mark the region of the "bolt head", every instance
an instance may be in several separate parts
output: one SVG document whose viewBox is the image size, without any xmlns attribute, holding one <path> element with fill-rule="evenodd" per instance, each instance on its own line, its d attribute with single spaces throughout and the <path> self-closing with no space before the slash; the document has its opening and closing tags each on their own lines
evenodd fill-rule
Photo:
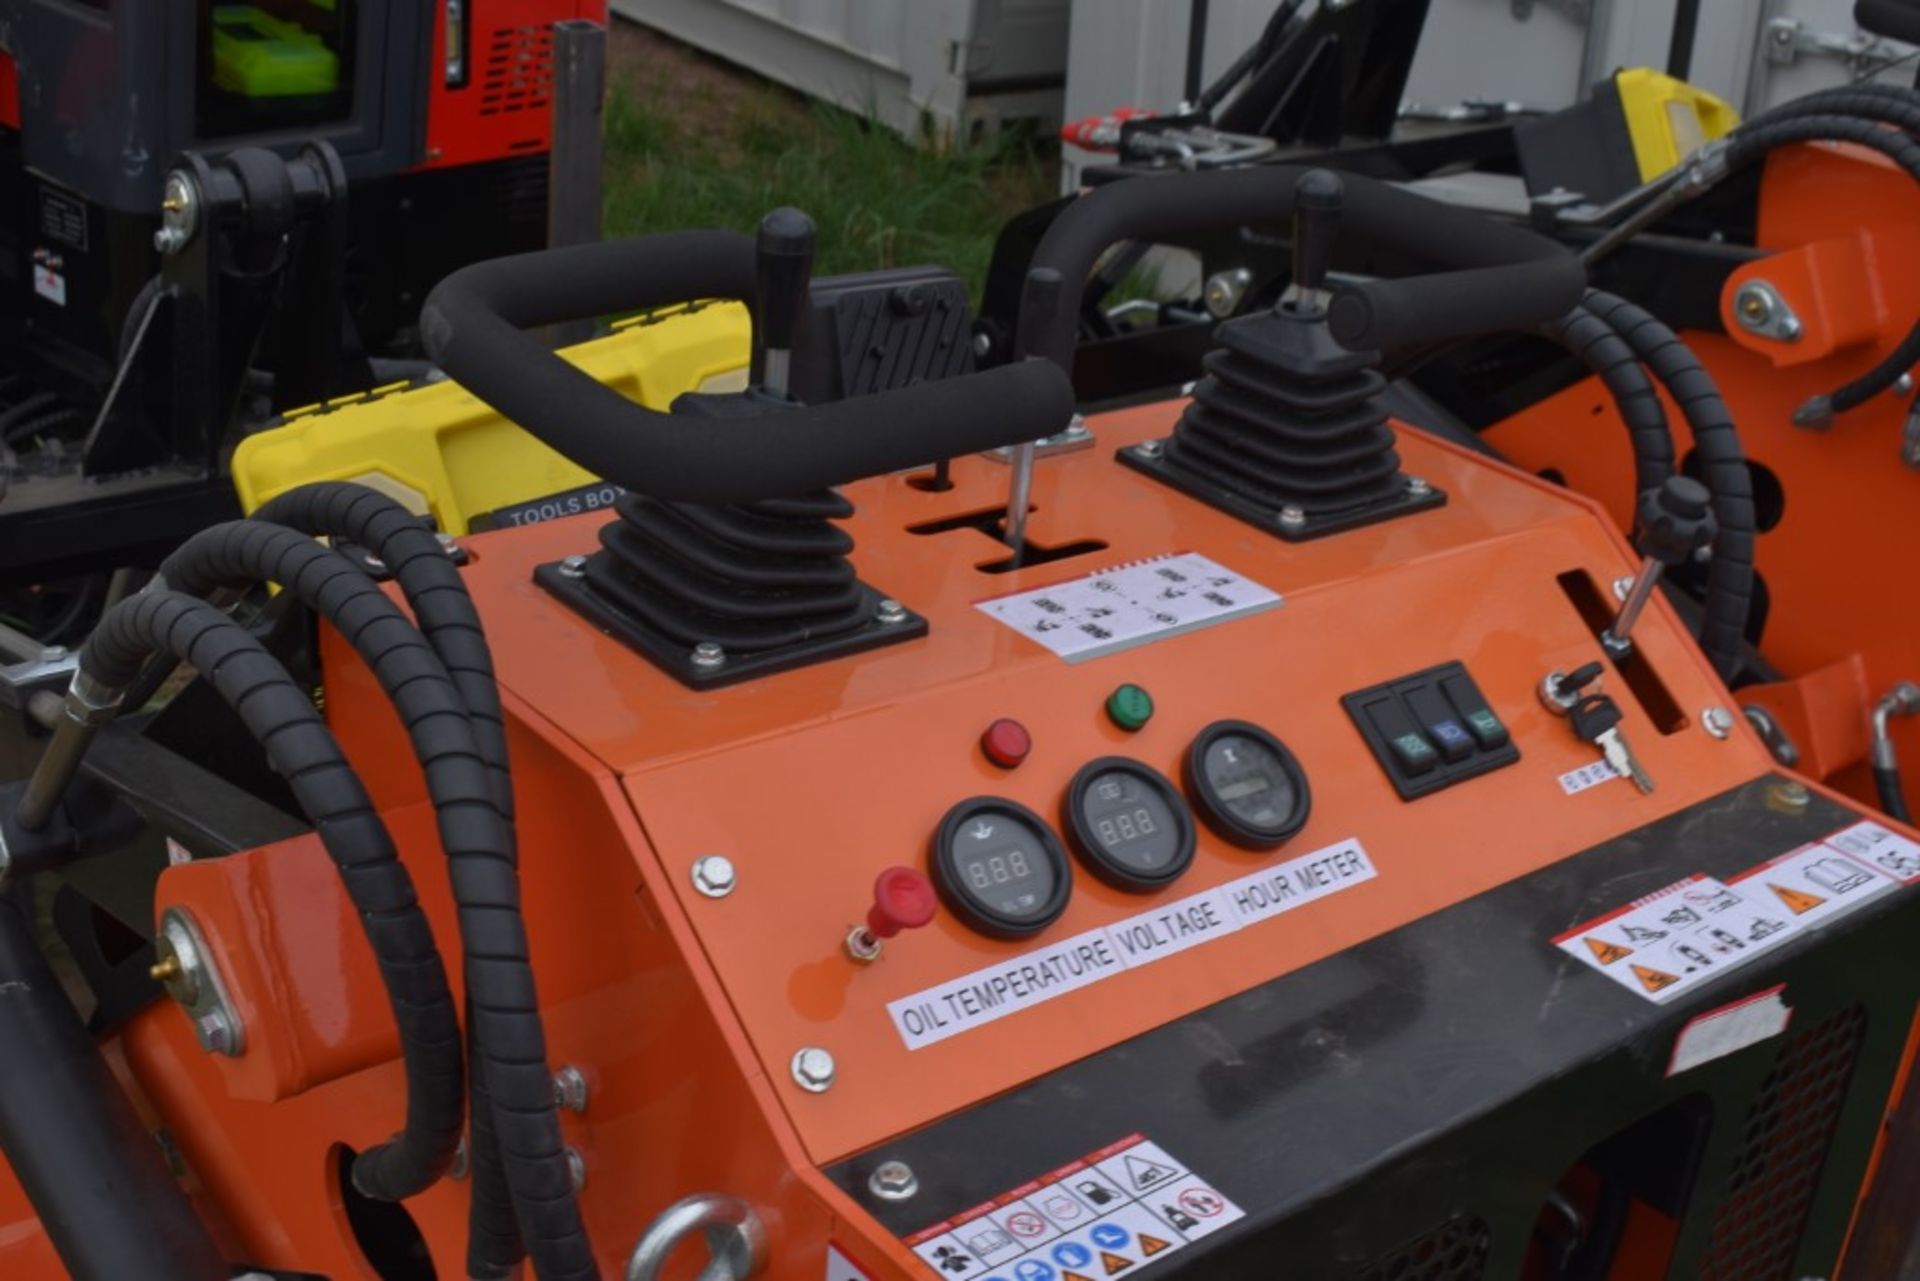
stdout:
<svg viewBox="0 0 1920 1281">
<path fill-rule="evenodd" d="M 1295 505 L 1288 505 L 1281 508 L 1277 517 L 1279 523 L 1284 527 L 1290 529 L 1300 529 L 1307 523 L 1307 516 L 1303 508 Z"/>
<path fill-rule="evenodd" d="M 1415 498 L 1428 496 L 1432 491 L 1431 485 L 1426 479 L 1416 476 L 1408 476 L 1405 481 L 1405 487 L 1408 494 Z"/>
<path fill-rule="evenodd" d="M 696 668 L 710 670 L 722 666 L 726 660 L 726 654 L 723 647 L 716 642 L 704 641 L 697 644 L 691 652 L 690 660 Z"/>
<path fill-rule="evenodd" d="M 1768 789 L 1767 798 L 1771 807 L 1785 812 L 1796 813 L 1805 810 L 1811 801 L 1811 792 L 1804 784 L 1791 780 L 1782 780 L 1774 783 Z"/>
<path fill-rule="evenodd" d="M 1727 709 L 1716 706 L 1705 709 L 1701 715 L 1701 726 L 1715 739 L 1726 739 L 1730 734 L 1733 727 L 1733 717 Z"/>
<path fill-rule="evenodd" d="M 1915 383 L 1912 373 L 1902 373 L 1892 385 L 1892 389 L 1898 394 L 1904 395 L 1914 391 Z"/>
<path fill-rule="evenodd" d="M 1147 459 L 1157 459 L 1165 452 L 1163 442 L 1159 440 L 1148 440 L 1138 445 L 1135 451 L 1138 456 Z"/>
<path fill-rule="evenodd" d="M 198 1016 L 194 1025 L 197 1041 L 204 1052 L 232 1056 L 235 1052 L 235 1042 L 232 1025 L 223 1011 L 213 1010 Z"/>
<path fill-rule="evenodd" d="M 1617 601 L 1624 602 L 1635 581 L 1635 575 L 1627 575 L 1613 579 L 1611 585 L 1611 589 Z"/>
<path fill-rule="evenodd" d="M 710 898 L 724 898 L 736 888 L 737 874 L 731 860 L 722 855 L 715 854 L 701 857 L 694 862 L 691 873 L 694 886 L 703 895 Z"/>
<path fill-rule="evenodd" d="M 984 358 L 993 352 L 993 340 L 987 333 L 981 332 L 974 335 L 972 341 L 972 350 L 977 358 Z"/>
<path fill-rule="evenodd" d="M 898 1160 L 889 1160 L 876 1167 L 870 1176 L 868 1183 L 870 1192 L 879 1199 L 890 1201 L 904 1201 L 912 1198 L 918 1191 L 917 1176 L 906 1163 Z"/>
<path fill-rule="evenodd" d="M 1804 331 L 1802 323 L 1797 317 L 1786 317 L 1780 324 L 1779 329 L 1783 338 L 1789 341 L 1799 340 Z"/>
<path fill-rule="evenodd" d="M 560 1108 L 575 1113 L 584 1113 L 587 1108 L 589 1088 L 585 1075 L 577 1066 L 563 1065 L 553 1075 L 555 1105 Z"/>
<path fill-rule="evenodd" d="M 562 576 L 571 579 L 578 579 L 584 576 L 587 559 L 584 555 L 575 554 L 563 558 L 559 564 L 558 571 Z"/>
<path fill-rule="evenodd" d="M 587 1166 L 583 1155 L 575 1147 L 569 1146 L 564 1150 L 572 1190 L 576 1194 L 583 1190 L 587 1181 Z"/>
<path fill-rule="evenodd" d="M 835 1061 L 831 1053 L 823 1048 L 809 1046 L 797 1051 L 791 1061 L 790 1068 L 793 1079 L 802 1089 L 812 1093 L 823 1093 L 833 1085 L 836 1071 Z"/>
<path fill-rule="evenodd" d="M 902 603 L 891 598 L 881 599 L 876 608 L 876 617 L 882 624 L 897 624 L 907 620 L 908 612 Z"/>
</svg>

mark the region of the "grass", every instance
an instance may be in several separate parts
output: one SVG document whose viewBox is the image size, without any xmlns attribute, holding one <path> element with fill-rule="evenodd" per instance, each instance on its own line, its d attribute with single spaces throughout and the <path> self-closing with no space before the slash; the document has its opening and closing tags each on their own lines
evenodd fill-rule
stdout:
<svg viewBox="0 0 1920 1281">
<path fill-rule="evenodd" d="M 605 233 L 610 237 L 698 227 L 731 228 L 751 232 L 766 211 L 784 204 L 808 212 L 819 228 L 816 274 L 825 275 L 919 264 L 941 264 L 962 276 L 977 302 L 996 234 L 1009 216 L 1057 195 L 1057 150 L 1016 133 L 968 150 L 941 152 L 912 148 L 888 129 L 826 104 L 806 103 L 772 86 L 756 86 L 721 97 L 697 86 L 681 100 L 667 101 L 665 92 L 636 81 L 615 81 L 605 115 Z"/>
</svg>

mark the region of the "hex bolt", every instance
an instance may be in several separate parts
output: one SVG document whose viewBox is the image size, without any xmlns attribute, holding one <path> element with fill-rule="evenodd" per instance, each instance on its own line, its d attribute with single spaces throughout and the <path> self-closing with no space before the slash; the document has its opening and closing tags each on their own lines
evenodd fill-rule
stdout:
<svg viewBox="0 0 1920 1281">
<path fill-rule="evenodd" d="M 1075 412 L 1068 424 L 1059 435 L 1063 441 L 1075 441 L 1091 437 L 1091 430 L 1087 427 L 1084 415 Z"/>
<path fill-rule="evenodd" d="M 1624 602 L 1635 581 L 1635 575 L 1627 575 L 1613 579 L 1611 585 L 1611 589 L 1617 601 Z"/>
<path fill-rule="evenodd" d="M 691 870 L 692 881 L 698 892 L 707 897 L 716 899 L 727 897 L 737 886 L 737 873 L 729 858 L 722 855 L 713 854 L 703 856 L 695 860 Z"/>
<path fill-rule="evenodd" d="M 553 1079 L 555 1103 L 557 1107 L 575 1113 L 584 1113 L 587 1109 L 589 1093 L 588 1081 L 584 1073 L 576 1066 L 570 1064 L 561 1066 L 554 1074 Z"/>
<path fill-rule="evenodd" d="M 572 1190 L 576 1194 L 583 1190 L 587 1181 L 587 1168 L 585 1159 L 578 1149 L 568 1145 L 564 1151 Z"/>
<path fill-rule="evenodd" d="M 1432 493 L 1432 486 L 1425 478 L 1417 476 L 1408 476 L 1405 481 L 1405 488 L 1408 495 L 1414 498 L 1420 498 L 1428 496 Z"/>
<path fill-rule="evenodd" d="M 1787 316 L 1782 319 L 1779 325 L 1780 334 L 1786 341 L 1796 341 L 1803 335 L 1804 329 L 1802 322 L 1795 316 Z"/>
<path fill-rule="evenodd" d="M 831 1053 L 823 1048 L 810 1046 L 801 1049 L 795 1053 L 791 1061 L 790 1068 L 793 1079 L 802 1089 L 812 1093 L 822 1093 L 830 1089 L 834 1082 L 836 1069 L 835 1061 Z"/>
<path fill-rule="evenodd" d="M 690 660 L 696 668 L 711 670 L 722 666 L 726 660 L 725 650 L 720 644 L 710 641 L 702 641 L 695 646 L 690 655 Z"/>
<path fill-rule="evenodd" d="M 584 576 L 587 559 L 585 555 L 575 554 L 563 558 L 558 565 L 558 571 L 561 576 L 571 579 L 580 579 Z"/>
<path fill-rule="evenodd" d="M 223 1011 L 216 1009 L 207 1011 L 196 1018 L 194 1025 L 197 1040 L 203 1052 L 230 1055 L 234 1053 L 233 1026 Z"/>
<path fill-rule="evenodd" d="M 877 1166 L 868 1179 L 869 1190 L 876 1197 L 882 1200 L 893 1202 L 905 1201 L 915 1196 L 918 1190 L 917 1177 L 909 1165 L 899 1160 L 888 1160 Z"/>
<path fill-rule="evenodd" d="M 1714 706 L 1706 709 L 1701 713 L 1701 725 L 1712 737 L 1723 740 L 1729 737 L 1734 723 L 1731 713 L 1723 707 Z"/>
<path fill-rule="evenodd" d="M 1279 510 L 1277 518 L 1280 525 L 1290 530 L 1297 530 L 1303 528 L 1307 522 L 1307 515 L 1302 507 L 1295 505 L 1286 505 Z"/>
<path fill-rule="evenodd" d="M 884 598 L 878 602 L 875 616 L 880 623 L 892 626 L 908 620 L 909 614 L 903 603 L 891 598 Z"/>
<path fill-rule="evenodd" d="M 1807 808 L 1811 800 L 1811 792 L 1804 784 L 1793 780 L 1779 780 L 1769 786 L 1766 798 L 1770 807 L 1786 813 L 1801 813 Z"/>
<path fill-rule="evenodd" d="M 1165 449 L 1161 440 L 1148 440 L 1138 445 L 1135 450 L 1138 456 L 1149 460 L 1159 458 Z"/>
</svg>

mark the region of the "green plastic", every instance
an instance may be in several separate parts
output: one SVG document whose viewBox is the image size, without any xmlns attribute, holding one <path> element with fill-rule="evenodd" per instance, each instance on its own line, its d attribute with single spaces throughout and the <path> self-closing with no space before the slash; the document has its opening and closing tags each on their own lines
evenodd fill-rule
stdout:
<svg viewBox="0 0 1920 1281">
<path fill-rule="evenodd" d="M 1106 701 L 1106 710 L 1111 720 L 1123 730 L 1136 731 L 1145 725 L 1154 713 L 1153 700 L 1143 687 L 1130 683 L 1125 683 L 1114 689 Z"/>
<path fill-rule="evenodd" d="M 293 23 L 285 22 L 250 5 L 220 5 L 213 10 L 213 83 L 224 91 L 251 98 L 278 98 L 322 95 L 334 92 L 339 86 L 339 60 L 318 36 Z"/>
</svg>

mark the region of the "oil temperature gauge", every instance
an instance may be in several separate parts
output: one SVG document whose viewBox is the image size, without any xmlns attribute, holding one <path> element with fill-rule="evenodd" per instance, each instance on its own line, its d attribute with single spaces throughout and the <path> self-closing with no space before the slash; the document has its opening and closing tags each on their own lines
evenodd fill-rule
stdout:
<svg viewBox="0 0 1920 1281">
<path fill-rule="evenodd" d="M 932 856 L 934 885 L 951 910 L 980 932 L 999 938 L 1019 938 L 1034 934 L 1059 917 L 1071 893 L 1071 871 L 1059 841 L 1044 819 L 1015 801 L 985 795 L 960 802 L 947 812 L 936 834 Z"/>
<path fill-rule="evenodd" d="M 1224 839 L 1247 848 L 1264 849 L 1276 847 L 1303 827 L 1309 815 L 1311 799 L 1306 775 L 1290 751 L 1273 735 L 1256 725 L 1242 721 L 1225 720 L 1211 724 L 1197 737 L 1189 751 L 1186 770 L 1188 783 L 1202 817 Z"/>
</svg>

